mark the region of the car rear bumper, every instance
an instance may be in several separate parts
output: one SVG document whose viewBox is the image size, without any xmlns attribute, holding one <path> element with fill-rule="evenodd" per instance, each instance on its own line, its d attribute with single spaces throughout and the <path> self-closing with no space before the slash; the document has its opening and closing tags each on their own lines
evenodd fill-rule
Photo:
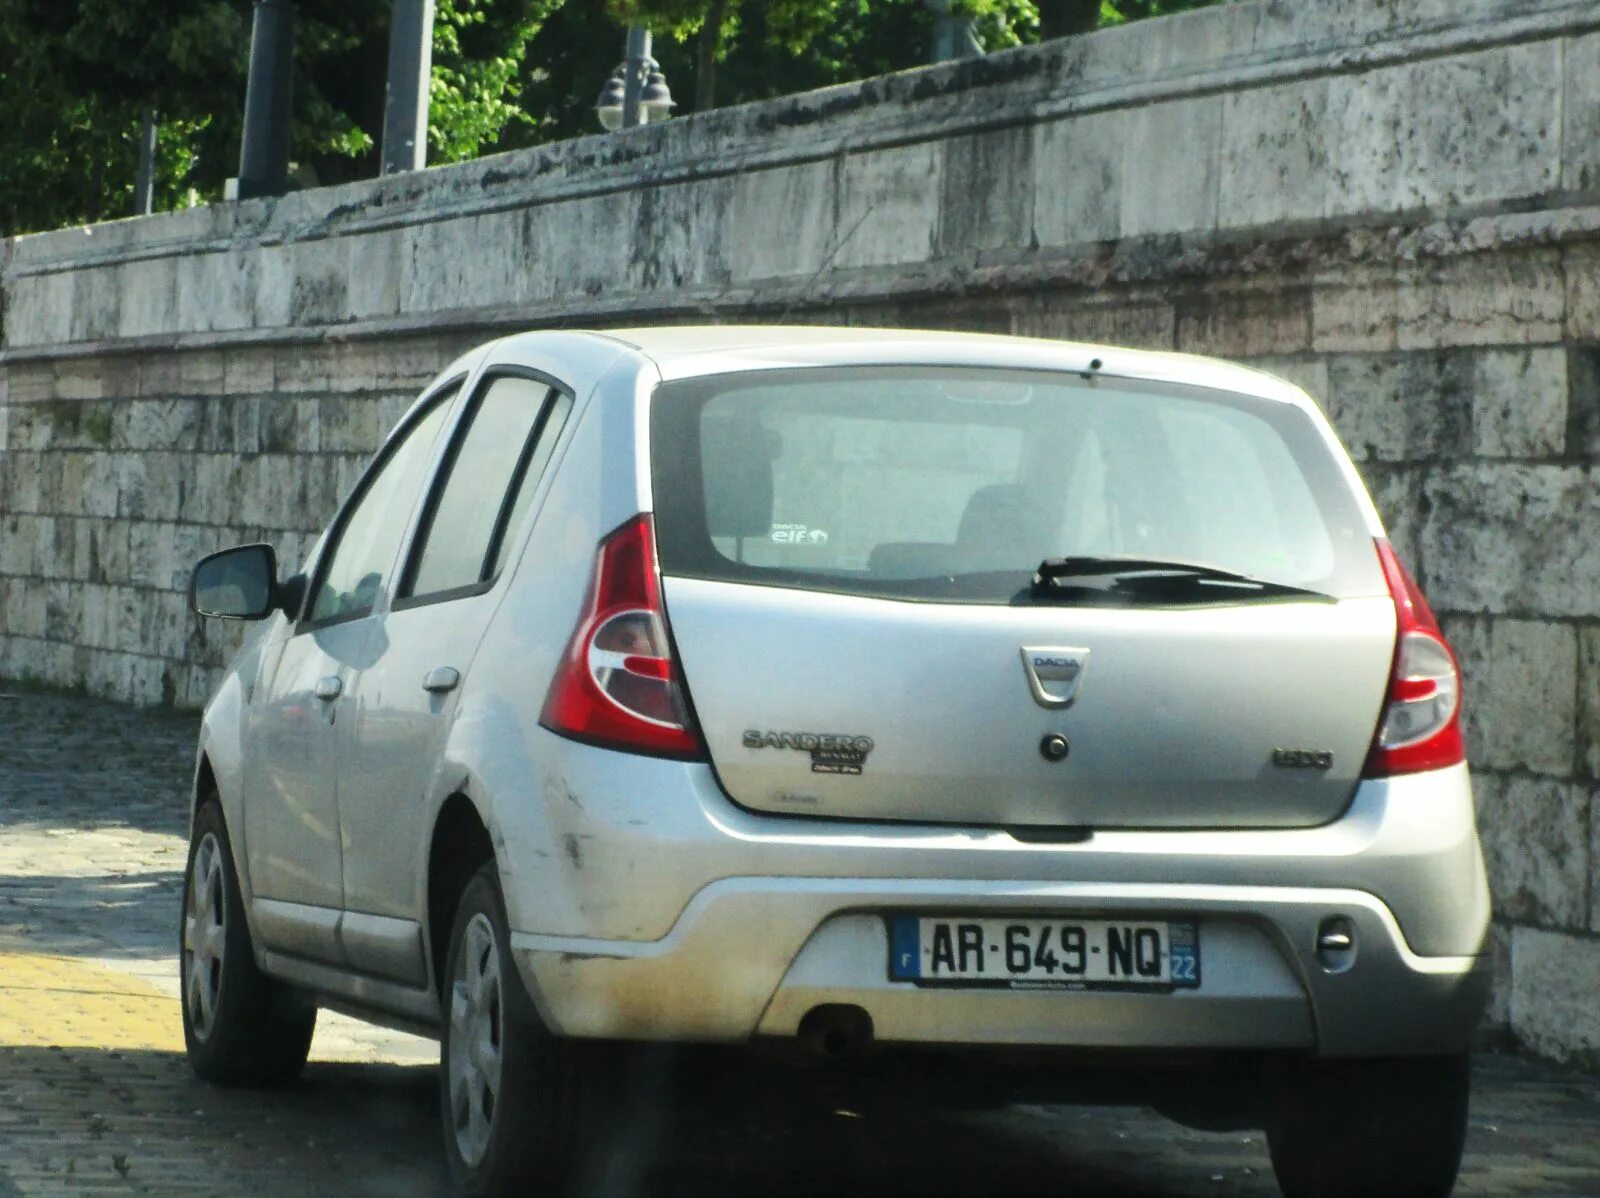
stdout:
<svg viewBox="0 0 1600 1198">
<path fill-rule="evenodd" d="M 739 1042 L 759 1035 L 794 1036 L 807 1013 L 825 1004 L 853 1004 L 870 1016 L 875 1039 L 887 1042 L 1183 1049 L 1308 1049 L 1331 1055 L 1385 1055 L 1456 1051 L 1466 1046 L 1486 1002 L 1489 974 L 1483 956 L 1422 958 L 1410 952 L 1389 909 L 1365 892 L 1238 887 L 1011 884 L 739 877 L 708 886 L 663 940 L 631 943 L 515 933 L 512 947 L 550 1025 L 565 1035 L 607 1038 Z M 948 913 L 1158 917 L 1169 914 L 1199 921 L 1202 985 L 1168 993 L 927 989 L 889 979 L 888 912 L 929 910 Z M 1316 930 L 1330 916 L 1345 917 L 1355 929 L 1355 961 L 1342 972 L 1330 972 L 1315 957 Z"/>
<path fill-rule="evenodd" d="M 1460 1051 L 1466 1047 L 1488 999 L 1488 898 L 1465 768 L 1362 785 L 1350 810 L 1332 825 L 1293 831 L 1106 832 L 1076 843 L 1025 844 L 1002 830 L 903 826 L 760 816 L 732 806 L 703 766 L 646 761 L 640 783 L 641 760 L 584 747 L 547 788 L 544 818 L 522 825 L 498 811 L 513 947 L 524 979 L 552 1030 L 581 1037 L 738 1043 L 760 1036 L 792 1037 L 814 1007 L 848 1003 L 869 1015 L 876 1040 L 899 1043 L 1179 1049 L 1290 1049 L 1358 1056 Z M 1169 992 L 936 989 L 890 979 L 887 917 L 896 913 L 1173 920 L 1196 923 L 1201 947 L 1201 985 Z M 1345 960 L 1318 957 L 1318 932 L 1329 919 L 1346 919 L 1356 944 Z M 557 852 L 535 847 L 553 836 Z"/>
</svg>

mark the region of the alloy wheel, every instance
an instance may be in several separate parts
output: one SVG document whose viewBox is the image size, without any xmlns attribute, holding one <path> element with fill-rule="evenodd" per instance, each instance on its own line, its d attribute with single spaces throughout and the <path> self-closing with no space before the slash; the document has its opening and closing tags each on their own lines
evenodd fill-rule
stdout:
<svg viewBox="0 0 1600 1198">
<path fill-rule="evenodd" d="M 488 1150 L 501 1091 L 502 1065 L 502 989 L 499 954 L 494 926 L 485 913 L 475 914 L 464 930 L 451 987 L 448 1074 L 451 1119 L 461 1159 L 473 1168 L 482 1162 Z"/>
<path fill-rule="evenodd" d="M 193 1033 L 198 1040 L 205 1040 L 213 1030 L 220 997 L 228 915 L 222 851 L 216 834 L 207 832 L 194 854 L 189 876 L 188 899 L 183 922 L 183 973 L 185 998 Z"/>
</svg>

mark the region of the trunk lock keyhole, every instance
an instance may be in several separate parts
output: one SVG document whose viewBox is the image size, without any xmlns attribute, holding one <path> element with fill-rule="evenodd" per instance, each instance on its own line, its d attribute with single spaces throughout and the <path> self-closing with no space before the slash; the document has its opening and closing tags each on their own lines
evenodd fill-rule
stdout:
<svg viewBox="0 0 1600 1198">
<path fill-rule="evenodd" d="M 1066 759 L 1070 751 L 1070 746 L 1065 737 L 1059 734 L 1047 734 L 1040 742 L 1040 754 L 1049 762 L 1060 762 Z"/>
</svg>

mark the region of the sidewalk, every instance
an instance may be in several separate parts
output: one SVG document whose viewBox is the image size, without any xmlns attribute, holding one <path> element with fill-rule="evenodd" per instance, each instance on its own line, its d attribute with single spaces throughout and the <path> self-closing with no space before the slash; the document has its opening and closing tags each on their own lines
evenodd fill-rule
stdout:
<svg viewBox="0 0 1600 1198">
<path fill-rule="evenodd" d="M 66 696 L 10 693 L 0 684 L 0 1198 L 81 1193 L 393 1196 L 444 1194 L 433 1043 L 323 1013 L 304 1081 L 276 1094 L 217 1090 L 195 1082 L 183 1059 L 175 948 L 195 719 Z M 1030 1107 L 930 1120 L 849 1110 L 777 1087 L 720 1103 L 662 1074 L 651 1080 L 653 1099 L 619 1127 L 616 1191 L 643 1194 L 908 1194 L 1272 1195 L 1277 1192 L 1260 1134 L 1198 1134 L 1136 1109 Z M 1600 1195 L 1600 1080 L 1513 1056 L 1486 1056 L 1480 1061 L 1462 1195 Z"/>
</svg>

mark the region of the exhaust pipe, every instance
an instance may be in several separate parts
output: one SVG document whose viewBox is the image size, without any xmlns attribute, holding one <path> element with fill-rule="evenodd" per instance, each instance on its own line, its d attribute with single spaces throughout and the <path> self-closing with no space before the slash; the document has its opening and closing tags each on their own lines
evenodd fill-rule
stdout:
<svg viewBox="0 0 1600 1198">
<path fill-rule="evenodd" d="M 872 1043 L 874 1032 L 870 1015 L 861 1007 L 848 1004 L 824 1004 L 812 1008 L 801 1020 L 796 1037 L 801 1048 L 811 1055 L 835 1061 L 848 1060 L 860 1055 Z"/>
</svg>

